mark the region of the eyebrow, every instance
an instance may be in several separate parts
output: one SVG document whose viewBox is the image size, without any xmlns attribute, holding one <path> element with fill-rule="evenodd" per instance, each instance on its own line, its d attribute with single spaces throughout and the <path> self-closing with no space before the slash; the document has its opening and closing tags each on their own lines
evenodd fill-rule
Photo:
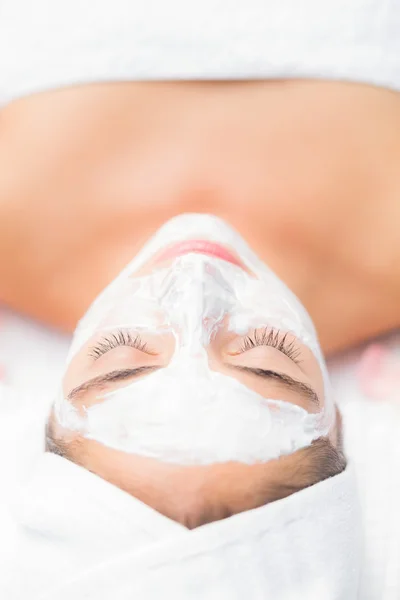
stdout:
<svg viewBox="0 0 400 600">
<path fill-rule="evenodd" d="M 80 400 L 84 394 L 90 391 L 101 391 L 109 383 L 123 381 L 132 378 L 145 372 L 151 372 L 160 368 L 161 368 L 158 364 L 153 366 L 143 366 L 135 368 L 119 370 L 115 370 L 105 374 L 100 375 L 89 380 L 72 389 L 67 396 L 68 401 L 73 401 Z"/>
<path fill-rule="evenodd" d="M 143 366 L 135 368 L 119 370 L 115 370 L 105 374 L 100 375 L 85 382 L 76 387 L 68 394 L 67 399 L 70 401 L 76 401 L 81 399 L 84 394 L 90 391 L 101 391 L 109 383 L 123 381 L 134 377 L 146 372 L 151 372 L 161 368 L 158 364 L 153 366 Z M 283 373 L 275 371 L 249 367 L 245 366 L 227 365 L 232 369 L 239 371 L 243 371 L 264 379 L 277 381 L 288 390 L 296 392 L 304 398 L 320 408 L 321 404 L 318 395 L 312 387 Z"/>
<path fill-rule="evenodd" d="M 249 373 L 264 379 L 277 381 L 281 386 L 291 391 L 296 392 L 304 398 L 320 408 L 321 404 L 318 396 L 314 389 L 309 385 L 291 377 L 287 374 L 271 370 L 267 370 L 259 368 L 254 368 L 245 366 L 231 365 L 230 363 L 229 367 L 236 370 Z"/>
</svg>

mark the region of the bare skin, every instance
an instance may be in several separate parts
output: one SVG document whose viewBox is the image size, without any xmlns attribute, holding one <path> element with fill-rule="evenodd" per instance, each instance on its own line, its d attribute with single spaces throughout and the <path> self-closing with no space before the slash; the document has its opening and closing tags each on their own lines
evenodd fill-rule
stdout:
<svg viewBox="0 0 400 600">
<path fill-rule="evenodd" d="M 400 96 L 393 92 L 364 85 L 305 81 L 264 82 L 120 83 L 80 86 L 37 94 L 17 101 L 0 110 L 0 301 L 64 330 L 71 330 L 92 299 L 117 274 L 156 229 L 170 217 L 183 212 L 209 212 L 228 220 L 302 300 L 317 325 L 324 349 L 330 353 L 400 325 Z"/>
</svg>

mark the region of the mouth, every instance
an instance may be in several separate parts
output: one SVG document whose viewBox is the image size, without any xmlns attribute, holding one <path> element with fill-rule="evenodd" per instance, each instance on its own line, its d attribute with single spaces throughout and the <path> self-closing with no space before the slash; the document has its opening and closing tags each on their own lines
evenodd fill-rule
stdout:
<svg viewBox="0 0 400 600">
<path fill-rule="evenodd" d="M 224 260 L 233 264 L 245 270 L 247 270 L 244 264 L 240 260 L 234 252 L 223 246 L 214 242 L 203 240 L 188 240 L 176 243 L 170 246 L 160 253 L 155 262 L 157 263 L 176 258 L 183 255 L 194 252 L 210 256 Z"/>
</svg>

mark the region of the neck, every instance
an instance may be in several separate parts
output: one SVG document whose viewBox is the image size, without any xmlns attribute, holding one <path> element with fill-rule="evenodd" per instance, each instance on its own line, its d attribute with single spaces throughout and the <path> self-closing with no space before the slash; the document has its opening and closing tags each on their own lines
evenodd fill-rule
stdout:
<svg viewBox="0 0 400 600">
<path fill-rule="evenodd" d="M 294 81 L 285 82 L 166 85 L 162 90 L 165 95 L 164 113 L 165 127 L 157 123 L 154 129 L 154 143 L 142 163 L 162 174 L 168 171 L 168 177 L 162 177 L 152 196 L 162 219 L 179 212 L 211 212 L 226 219 L 244 235 L 255 250 L 289 285 L 308 308 L 316 322 L 325 350 L 332 351 L 399 325 L 400 276 L 400 246 L 397 227 L 400 217 L 400 177 L 397 170 L 400 159 L 400 97 L 393 92 L 363 85 Z M 175 94 L 179 100 L 168 102 Z"/>
<path fill-rule="evenodd" d="M 400 163 L 400 99 L 394 92 L 363 85 L 309 81 L 133 83 L 80 86 L 31 96 L 3 110 L 0 156 L 1 173 L 0 190 L 1 223 L 10 223 L 9 206 L 30 206 L 35 218 L 16 223 L 12 221 L 1 236 L 1 254 L 16 257 L 9 273 L 7 260 L 2 267 L 0 299 L 58 325 L 71 326 L 100 289 L 124 266 L 163 222 L 181 212 L 210 212 L 225 219 L 245 237 L 254 249 L 297 294 L 315 319 L 325 350 L 334 350 L 400 324 L 400 243 L 398 238 L 400 179 L 397 168 Z M 52 124 L 45 129 L 34 126 L 45 114 Z M 37 252 L 37 239 L 44 247 L 42 254 Z M 57 246 L 51 235 L 57 230 Z M 21 295 L 21 280 L 27 288 Z M 43 231 L 43 223 L 53 223 Z"/>
</svg>

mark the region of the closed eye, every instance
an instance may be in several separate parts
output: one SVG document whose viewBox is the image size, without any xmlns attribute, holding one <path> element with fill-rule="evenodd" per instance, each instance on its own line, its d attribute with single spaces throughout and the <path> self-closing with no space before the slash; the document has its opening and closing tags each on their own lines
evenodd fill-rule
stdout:
<svg viewBox="0 0 400 600">
<path fill-rule="evenodd" d="M 104 336 L 92 346 L 89 348 L 88 355 L 97 361 L 101 356 L 114 349 L 121 346 L 128 346 L 150 355 L 155 355 L 156 353 L 150 350 L 147 343 L 143 341 L 139 334 L 130 332 L 129 330 L 123 330 L 121 329 Z"/>
<path fill-rule="evenodd" d="M 298 365 L 301 361 L 299 360 L 300 350 L 295 341 L 288 338 L 289 334 L 287 333 L 282 333 L 280 330 L 269 327 L 264 327 L 264 328 L 256 330 L 251 334 L 246 336 L 243 338 L 239 353 L 243 353 L 259 346 L 267 346 L 275 348 L 284 354 Z"/>
</svg>

